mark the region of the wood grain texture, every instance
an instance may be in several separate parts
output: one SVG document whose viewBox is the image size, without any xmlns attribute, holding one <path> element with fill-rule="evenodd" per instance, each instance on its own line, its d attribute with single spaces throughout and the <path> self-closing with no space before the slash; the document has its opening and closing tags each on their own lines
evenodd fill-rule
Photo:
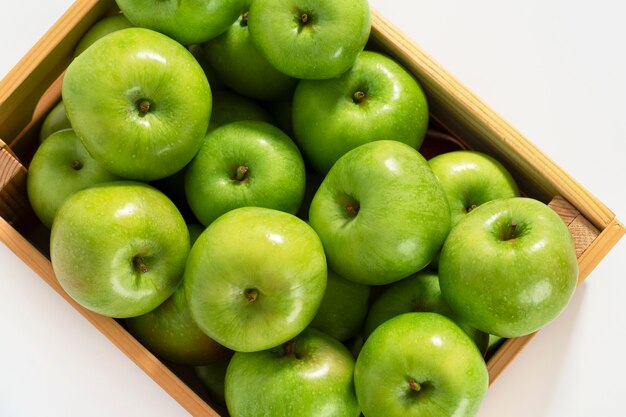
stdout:
<svg viewBox="0 0 626 417">
<path fill-rule="evenodd" d="M 0 139 L 0 217 L 7 219 L 13 223 L 17 223 L 26 216 L 30 215 L 30 205 L 27 200 L 25 192 L 26 176 L 26 170 L 22 164 L 18 161 L 10 148 Z"/>
<path fill-rule="evenodd" d="M 374 9 L 373 18 L 372 45 L 394 57 L 418 78 L 428 96 L 433 120 L 448 131 L 447 135 L 461 141 L 464 147 L 484 151 L 494 156 L 510 168 L 525 193 L 549 203 L 555 194 L 563 196 L 552 200 L 552 207 L 559 212 L 573 234 L 579 258 L 579 285 L 625 233 L 625 229 L 614 214 L 460 83 L 404 35 L 390 22 Z M 37 128 L 43 117 L 60 96 L 61 75 L 71 58 L 74 46 L 80 37 L 95 21 L 115 8 L 114 0 L 78 0 L 6 77 L 0 84 L 0 137 L 6 140 L 18 155 L 27 155 L 36 145 L 32 142 Z M 114 320 L 98 315 L 79 306 L 63 291 L 55 277 L 49 260 L 9 223 L 17 222 L 29 207 L 25 199 L 26 169 L 7 147 L 0 146 L 0 231 L 0 241 L 10 248 L 57 292 L 73 306 L 194 416 L 219 416 L 202 399 L 168 368 L 141 345 Z M 487 361 L 491 384 L 534 337 L 535 333 L 508 341 Z"/>
<path fill-rule="evenodd" d="M 31 121 L 37 101 L 48 87 L 66 67 L 72 58 L 74 48 L 80 38 L 91 25 L 115 5 L 114 0 L 77 0 L 18 63 L 6 76 L 0 83 L 0 137 L 8 143 Z"/>
<path fill-rule="evenodd" d="M 421 82 L 428 96 L 432 111 L 440 122 L 464 140 L 471 148 L 487 152 L 501 161 L 512 172 L 522 189 L 547 203 L 555 195 L 560 195 L 575 206 L 596 228 L 603 229 L 616 217 L 613 213 L 542 152 L 437 63 L 378 12 L 374 10 L 372 38 L 376 45 L 405 65 Z"/>
<path fill-rule="evenodd" d="M 100 315 L 84 308 L 74 301 L 63 289 L 56 278 L 49 259 L 37 250 L 18 232 L 6 221 L 0 217 L 0 241 L 10 248 L 13 252 L 61 296 L 101 332 L 177 401 L 193 416 L 220 417 L 215 411 L 157 358 L 133 337 L 114 319 Z"/>
</svg>

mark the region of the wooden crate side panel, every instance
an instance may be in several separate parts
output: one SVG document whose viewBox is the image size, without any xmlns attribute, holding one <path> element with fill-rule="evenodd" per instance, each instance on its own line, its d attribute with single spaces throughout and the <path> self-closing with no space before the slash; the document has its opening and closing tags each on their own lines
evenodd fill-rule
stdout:
<svg viewBox="0 0 626 417">
<path fill-rule="evenodd" d="M 0 139 L 0 217 L 7 219 L 13 224 L 17 223 L 25 217 L 30 215 L 31 211 L 26 192 L 26 170 L 16 158 L 11 149 Z"/>
<path fill-rule="evenodd" d="M 0 138 L 9 143 L 30 122 L 37 102 L 34 98 L 39 98 L 68 65 L 71 60 L 75 45 L 88 28 L 115 5 L 114 0 L 77 0 L 17 64 L 0 83 Z"/>
<path fill-rule="evenodd" d="M 420 81 L 430 100 L 432 112 L 436 114 L 439 120 L 467 142 L 472 148 L 490 153 L 506 165 L 520 182 L 520 188 L 548 203 L 553 195 L 561 195 L 580 210 L 587 219 L 600 229 L 604 229 L 615 217 L 613 213 L 567 174 L 528 140 L 500 117 L 420 49 L 391 23 L 374 10 L 374 23 L 372 37 L 382 48 L 413 72 Z"/>
<path fill-rule="evenodd" d="M 27 241 L 24 237 L 3 219 L 0 219 L 0 241 L 8 247 L 26 264 L 60 295 L 88 320 L 126 355 L 134 362 L 191 414 L 195 416 L 220 417 L 207 403 L 192 390 L 166 366 L 131 335 L 114 319 L 100 315 L 84 308 L 74 301 L 63 289 L 55 277 L 50 261 Z"/>
</svg>

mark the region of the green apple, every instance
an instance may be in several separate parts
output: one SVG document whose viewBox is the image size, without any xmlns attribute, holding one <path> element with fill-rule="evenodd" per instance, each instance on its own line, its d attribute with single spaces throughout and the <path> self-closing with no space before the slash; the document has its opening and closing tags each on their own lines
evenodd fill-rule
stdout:
<svg viewBox="0 0 626 417">
<path fill-rule="evenodd" d="M 213 106 L 209 126 L 209 131 L 213 130 L 218 127 L 237 121 L 252 120 L 257 120 L 272 124 L 275 122 L 270 112 L 266 109 L 258 102 L 228 90 L 221 90 L 213 93 Z"/>
<path fill-rule="evenodd" d="M 280 346 L 265 351 L 245 353 L 239 352 L 234 354 L 227 369 L 225 380 L 225 395 L 227 408 L 232 417 L 287 416 L 310 417 L 358 417 L 360 413 L 356 399 L 353 381 L 354 360 L 348 349 L 335 339 L 321 332 L 309 328 L 291 340 Z"/>
<path fill-rule="evenodd" d="M 439 264 L 439 274 L 442 294 L 455 313 L 470 325 L 485 332 L 503 337 L 515 337 L 532 333 L 549 323 L 565 308 L 572 296 L 576 286 L 578 274 L 577 258 L 571 234 L 562 220 L 552 209 L 542 202 L 531 198 L 516 197 L 488 202 L 469 212 L 451 231 L 442 249 Z"/>
<path fill-rule="evenodd" d="M 132 23 L 122 14 L 108 16 L 103 18 L 94 24 L 81 38 L 74 50 L 74 57 L 79 55 L 92 44 L 97 40 L 115 31 L 132 27 Z"/>
<path fill-rule="evenodd" d="M 111 33 L 97 41 L 75 59 L 67 68 L 62 85 L 62 95 L 70 122 L 90 154 L 109 171 L 125 178 L 148 181 L 166 177 L 182 169 L 196 154 L 207 131 L 211 110 L 211 91 L 204 72 L 194 57 L 186 48 L 162 34 L 144 28 L 128 28 Z"/>
<path fill-rule="evenodd" d="M 61 100 L 50 110 L 44 119 L 40 131 L 39 142 L 42 142 L 53 133 L 57 131 L 67 129 L 72 127 L 66 113 L 65 107 L 62 100 Z"/>
<path fill-rule="evenodd" d="M 429 160 L 429 164 L 445 190 L 450 207 L 453 227 L 470 211 L 484 203 L 495 199 L 515 197 L 519 196 L 519 190 L 514 179 L 505 167 L 493 157 L 480 152 L 464 150 L 459 150 L 438 155 Z"/>
<path fill-rule="evenodd" d="M 245 3 L 243 0 L 115 0 L 118 6 L 126 16 L 134 25 L 158 31 L 185 45 L 200 43 L 207 41 L 225 31 L 237 18 L 241 13 Z"/>
<path fill-rule="evenodd" d="M 27 178 L 27 194 L 34 212 L 41 221 L 47 228 L 51 228 L 55 216 L 63 202 L 71 195 L 77 191 L 99 183 L 117 180 L 121 178 L 108 172 L 96 161 L 90 156 L 75 133 L 72 129 L 65 129 L 52 134 L 38 147 L 30 163 Z"/>
<path fill-rule="evenodd" d="M 125 323 L 130 333 L 154 354 L 165 360 L 184 365 L 201 365 L 218 361 L 230 356 L 230 351 L 213 340 L 202 332 L 194 322 L 189 312 L 184 289 L 182 283 L 169 298 L 155 309 L 143 315 L 126 319 Z"/>
<path fill-rule="evenodd" d="M 369 336 L 379 325 L 400 314 L 411 312 L 434 312 L 445 316 L 453 320 L 474 342 L 481 353 L 485 355 L 489 340 L 489 335 L 463 323 L 452 311 L 441 294 L 438 275 L 430 271 L 422 271 L 411 276 L 387 286 L 371 306 L 368 312 L 364 327 L 364 333 L 365 337 Z"/>
<path fill-rule="evenodd" d="M 293 125 L 296 141 L 308 163 L 318 172 L 325 174 L 341 155 L 360 145 L 377 140 L 398 140 L 418 149 L 423 142 L 428 124 L 428 105 L 423 91 L 413 76 L 394 60 L 378 52 L 364 51 L 358 55 L 353 66 L 340 77 L 327 80 L 303 80 L 299 82 L 293 97 Z"/>
<path fill-rule="evenodd" d="M 253 42 L 269 62 L 280 71 L 292 77 L 302 79 L 322 79 L 338 77 L 352 66 L 359 52 L 363 50 L 369 37 L 371 26 L 371 15 L 368 0 L 254 0 L 250 7 L 248 25 Z"/>
<path fill-rule="evenodd" d="M 401 142 L 384 140 L 367 143 L 350 151 L 339 159 L 326 176 L 312 201 L 308 220 L 323 242 L 330 268 L 343 277 L 366 285 L 381 285 L 397 281 L 422 269 L 431 261 L 442 245 L 450 227 L 450 212 L 444 191 L 424 158 L 414 148 Z"/>
<path fill-rule="evenodd" d="M 179 285 L 190 248 L 189 235 L 184 220 L 172 202 L 163 194 L 147 184 L 129 181 L 119 181 L 100 184 L 78 191 L 68 198 L 58 211 L 51 230 L 50 245 L 52 267 L 59 282 L 69 296 L 85 308 L 110 317 L 125 318 L 144 314 L 154 309 L 168 298 Z"/>
<path fill-rule="evenodd" d="M 475 416 L 487 390 L 488 384 L 488 373 L 483 357 L 469 337 L 450 319 L 437 313 L 413 312 L 399 315 L 387 321 L 377 328 L 364 343 L 355 364 L 354 382 L 358 401 L 364 415 L 368 417 L 403 417 L 408 416 L 453 417 L 466 417 Z"/>
<path fill-rule="evenodd" d="M 189 311 L 183 284 L 181 283 L 173 294 L 163 303 L 153 310 L 143 315 L 126 319 L 125 322 L 129 332 L 153 353 L 161 358 L 174 363 L 185 365 L 201 365 L 224 361 L 230 358 L 231 351 L 220 345 L 202 332 L 193 320 Z M 187 224 L 191 245 L 193 245 L 204 229 L 200 224 Z"/>
<path fill-rule="evenodd" d="M 184 283 L 190 310 L 195 321 L 204 332 L 219 343 L 235 351 L 258 351 L 274 347 L 294 337 L 309 325 L 316 314 L 325 292 L 327 277 L 326 259 L 322 245 L 318 237 L 309 225 L 295 216 L 281 211 L 257 207 L 243 207 L 228 212 L 217 219 L 202 233 L 192 248 L 185 268 Z"/>
<path fill-rule="evenodd" d="M 312 327 L 322 331 L 340 341 L 345 341 L 353 337 L 360 331 L 368 311 L 371 288 L 365 285 L 359 284 L 341 277 L 329 269 L 326 291 L 323 299 L 316 315 L 310 325 Z"/>
<path fill-rule="evenodd" d="M 275 100 L 291 96 L 298 80 L 282 73 L 272 66 L 252 42 L 248 28 L 249 6 L 252 0 L 246 0 L 246 5 L 244 11 L 237 21 L 231 25 L 229 29 L 220 35 L 208 41 L 205 45 L 205 50 L 208 60 L 222 81 L 232 90 L 247 97 L 264 100 Z"/>
<path fill-rule="evenodd" d="M 252 206 L 271 208 L 295 214 L 300 206 L 305 190 L 305 167 L 299 150 L 290 138 L 275 126 L 259 121 L 241 121 L 228 124 L 209 132 L 196 156 L 186 169 L 185 190 L 189 205 L 200 222 L 207 226 L 222 214 L 237 207 Z"/>
</svg>

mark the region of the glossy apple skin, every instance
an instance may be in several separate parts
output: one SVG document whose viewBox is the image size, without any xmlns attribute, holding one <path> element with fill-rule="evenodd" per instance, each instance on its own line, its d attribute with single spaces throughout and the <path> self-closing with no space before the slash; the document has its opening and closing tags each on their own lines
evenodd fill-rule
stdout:
<svg viewBox="0 0 626 417">
<path fill-rule="evenodd" d="M 101 184 L 79 191 L 69 197 L 61 207 L 54 221 L 51 232 L 50 245 L 52 267 L 60 284 L 71 297 L 85 308 L 110 317 L 125 318 L 144 314 L 154 309 L 168 298 L 178 286 L 183 275 L 186 259 L 190 249 L 189 236 L 184 220 L 172 202 L 155 188 L 139 182 L 120 181 Z"/>
<path fill-rule="evenodd" d="M 316 313 L 325 292 L 327 276 L 326 260 L 321 242 L 311 227 L 293 215 L 275 210 L 256 207 L 243 207 L 228 212 L 209 225 L 195 243 L 188 258 L 184 279 L 185 289 L 192 317 L 204 332 L 219 343 L 235 351 L 258 351 L 276 346 L 292 338 L 309 325 Z"/>
<path fill-rule="evenodd" d="M 291 139 L 279 129 L 265 122 L 253 121 L 238 121 L 220 127 L 210 132 L 206 137 L 201 148 L 193 160 L 186 168 L 185 191 L 189 205 L 200 222 L 207 226 L 221 215 L 235 208 L 247 206 L 266 207 L 295 214 L 300 206 L 305 192 L 306 173 L 303 159 L 298 149 Z M 248 170 L 241 179 L 237 179 L 236 174 L 238 167 L 244 167 Z"/>
<path fill-rule="evenodd" d="M 501 198 L 519 197 L 519 189 L 513 177 L 501 163 L 489 155 L 480 152 L 463 150 L 441 154 L 429 160 L 429 164 L 445 190 L 450 207 L 453 227 L 470 211 L 485 202 Z"/>
<path fill-rule="evenodd" d="M 270 101 L 290 97 L 297 84 L 297 80 L 279 71 L 271 65 L 252 42 L 248 28 L 247 19 L 250 0 L 248 0 L 243 14 L 222 34 L 208 41 L 205 45 L 205 50 L 208 60 L 222 81 L 231 89 L 241 95 L 257 99 Z"/>
<path fill-rule="evenodd" d="M 450 308 L 441 293 L 438 275 L 431 271 L 421 271 L 402 280 L 389 285 L 383 291 L 369 309 L 364 327 L 364 334 L 367 338 L 378 326 L 390 319 L 401 314 L 411 312 L 431 312 L 443 315 L 454 321 L 474 342 L 482 355 L 486 353 L 489 341 L 489 335 L 463 323 Z"/>
<path fill-rule="evenodd" d="M 47 228 L 51 228 L 54 218 L 60 207 L 67 198 L 75 192 L 99 183 L 118 180 L 121 178 L 110 173 L 89 155 L 78 137 L 71 128 L 53 133 L 37 148 L 29 166 L 27 178 L 27 194 L 34 212 L 41 221 Z"/>
<path fill-rule="evenodd" d="M 309 221 L 322 240 L 329 262 L 329 267 L 343 277 L 367 285 L 382 285 L 400 280 L 424 268 L 439 250 L 450 229 L 450 216 L 448 204 L 444 192 L 425 159 L 411 146 L 395 141 L 375 141 L 358 147 L 342 156 L 327 174 L 311 203 Z M 357 206 L 357 213 L 351 212 Z"/>
<path fill-rule="evenodd" d="M 353 66 L 338 78 L 326 80 L 303 80 L 299 82 L 293 97 L 293 125 L 296 141 L 307 161 L 314 169 L 323 174 L 327 173 L 336 160 L 348 151 L 365 143 L 377 140 L 397 140 L 418 149 L 423 142 L 428 124 L 428 106 L 425 95 L 416 80 L 397 62 L 380 53 L 369 51 L 362 51 L 358 56 Z M 364 93 L 363 98 L 355 99 L 357 93 Z"/>
<path fill-rule="evenodd" d="M 74 55 L 75 57 L 79 55 L 92 44 L 97 40 L 115 31 L 132 27 L 132 23 L 122 14 L 118 14 L 116 15 L 108 16 L 103 18 L 94 24 L 81 38 L 74 51 Z"/>
<path fill-rule="evenodd" d="M 339 1 L 335 0 L 256 0 L 251 3 L 248 25 L 254 43 L 270 64 L 285 74 L 298 79 L 324 79 L 338 77 L 353 64 L 359 52 L 363 50 L 368 39 L 371 28 L 371 16 L 368 1 L 362 0 Z M 308 21 L 303 24 L 301 19 L 303 14 L 307 15 Z"/>
<path fill-rule="evenodd" d="M 172 295 L 163 303 L 153 310 L 143 315 L 126 319 L 125 322 L 130 333 L 134 336 L 153 353 L 161 358 L 174 363 L 185 365 L 202 365 L 229 360 L 232 352 L 208 337 L 198 327 L 190 314 L 182 281 Z M 195 242 L 204 229 L 200 224 L 189 224 L 188 228 L 191 246 Z"/>
<path fill-rule="evenodd" d="M 231 417 L 286 416 L 311 417 L 356 417 L 360 414 L 355 395 L 353 381 L 354 360 L 348 349 L 335 339 L 310 327 L 286 344 L 266 351 L 248 353 L 235 353 L 227 369 L 225 381 L 225 394 L 227 406 Z"/>
<path fill-rule="evenodd" d="M 226 359 L 230 356 L 230 351 L 207 336 L 200 330 L 193 320 L 189 312 L 184 290 L 182 283 L 169 298 L 155 309 L 143 315 L 126 319 L 128 330 L 134 336 L 155 355 L 165 360 L 184 365 L 202 365 Z"/>
<path fill-rule="evenodd" d="M 208 130 L 211 131 L 219 127 L 236 121 L 253 120 L 261 121 L 272 124 L 274 123 L 274 119 L 270 112 L 263 107 L 260 103 L 255 100 L 248 98 L 227 90 L 213 92 L 213 105 L 211 117 Z"/>
<path fill-rule="evenodd" d="M 488 386 L 488 371 L 482 356 L 472 341 L 459 327 L 446 317 L 437 313 L 413 312 L 399 315 L 384 323 L 375 330 L 365 342 L 356 361 L 354 377 L 357 398 L 364 415 L 368 417 L 403 417 L 407 416 L 456 417 L 468 417 L 476 415 Z M 411 389 L 411 380 L 421 386 L 420 390 Z"/>
<path fill-rule="evenodd" d="M 328 270 L 327 287 L 321 304 L 316 315 L 310 325 L 312 327 L 322 331 L 340 341 L 345 341 L 356 335 L 360 331 L 368 311 L 369 305 L 369 298 L 371 291 L 371 287 L 353 282 L 346 279 L 333 272 L 332 270 Z"/>
<path fill-rule="evenodd" d="M 439 274 L 442 294 L 452 309 L 464 320 L 472 326 L 488 333 L 503 337 L 516 337 L 534 332 L 553 320 L 567 305 L 575 290 L 578 274 L 577 258 L 571 234 L 559 216 L 544 203 L 530 198 L 517 197 L 488 202 L 471 211 L 451 232 L 442 249 L 439 264 Z"/>
<path fill-rule="evenodd" d="M 117 4 L 124 14 L 134 25 L 151 29 L 163 33 L 184 45 L 194 44 L 204 42 L 224 32 L 237 18 L 241 13 L 245 3 L 245 0 L 147 0 L 116 0 Z"/>
<path fill-rule="evenodd" d="M 148 181 L 166 177 L 182 169 L 193 157 L 199 148 L 206 133 L 211 111 L 211 91 L 203 70 L 193 56 L 186 48 L 162 34 L 144 28 L 129 28 L 114 32 L 99 40 L 72 61 L 65 73 L 62 88 L 62 95 L 70 122 L 91 155 L 109 171 L 125 178 Z M 142 102 L 150 103 L 149 109 L 143 113 L 139 107 Z"/>
<path fill-rule="evenodd" d="M 51 109 L 44 119 L 41 127 L 39 139 L 40 143 L 52 134 L 60 130 L 69 129 L 72 127 L 66 113 L 62 99 Z"/>
</svg>

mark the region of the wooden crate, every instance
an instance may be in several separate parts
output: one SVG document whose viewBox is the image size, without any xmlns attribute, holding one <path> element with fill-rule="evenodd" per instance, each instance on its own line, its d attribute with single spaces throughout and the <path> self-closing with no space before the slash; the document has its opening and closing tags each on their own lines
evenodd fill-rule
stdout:
<svg viewBox="0 0 626 417">
<path fill-rule="evenodd" d="M 219 408 L 209 406 L 198 382 L 188 369 L 167 365 L 154 356 L 131 336 L 119 322 L 84 309 L 72 300 L 57 283 L 48 258 L 47 232 L 36 219 L 27 200 L 25 182 L 28 164 L 38 144 L 38 134 L 43 118 L 60 97 L 62 74 L 71 60 L 74 47 L 89 27 L 102 17 L 115 11 L 115 0 L 78 0 L 71 7 L 5 78 L 0 85 L 0 240 L 12 250 L 41 277 L 193 415 L 218 416 Z M 583 281 L 626 231 L 613 213 L 518 132 L 502 119 L 395 28 L 393 24 L 374 10 L 372 35 L 369 47 L 383 51 L 394 57 L 417 77 L 426 91 L 430 104 L 432 124 L 439 133 L 449 135 L 465 147 L 489 153 L 503 163 L 513 174 L 525 194 L 550 204 L 563 218 L 575 238 L 579 263 L 579 284 Z M 504 369 L 534 336 L 528 336 L 507 340 L 488 361 L 490 383 L 494 382 Z"/>
</svg>

